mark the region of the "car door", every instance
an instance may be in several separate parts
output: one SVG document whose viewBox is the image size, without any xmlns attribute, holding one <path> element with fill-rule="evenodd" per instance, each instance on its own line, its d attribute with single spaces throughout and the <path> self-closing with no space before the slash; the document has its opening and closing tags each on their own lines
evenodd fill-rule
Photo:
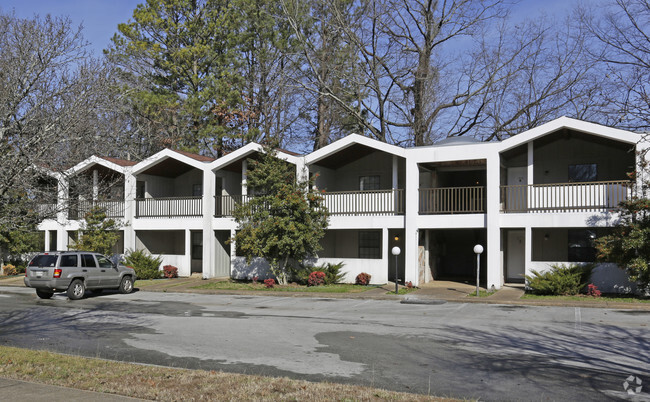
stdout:
<svg viewBox="0 0 650 402">
<path fill-rule="evenodd" d="M 85 282 L 87 288 L 92 288 L 99 287 L 101 279 L 100 271 L 95 260 L 94 256 L 91 254 L 81 254 L 82 272 L 86 278 Z"/>
<path fill-rule="evenodd" d="M 114 267 L 113 263 L 106 257 L 102 255 L 95 255 L 97 260 L 100 272 L 101 277 L 100 282 L 101 287 L 108 288 L 118 287 L 119 283 L 119 274 L 118 270 Z"/>
</svg>

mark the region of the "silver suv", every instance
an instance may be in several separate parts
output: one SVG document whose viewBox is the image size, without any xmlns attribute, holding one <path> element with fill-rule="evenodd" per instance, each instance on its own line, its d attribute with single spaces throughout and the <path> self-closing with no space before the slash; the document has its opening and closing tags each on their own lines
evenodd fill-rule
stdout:
<svg viewBox="0 0 650 402">
<path fill-rule="evenodd" d="M 115 265 L 106 257 L 97 253 L 78 251 L 66 251 L 64 252 L 48 252 L 38 254 L 30 261 L 26 270 L 24 282 L 26 286 L 35 288 L 39 298 L 47 299 L 51 298 L 54 292 L 67 292 L 67 296 L 73 300 L 82 299 L 87 289 L 96 292 L 100 292 L 104 289 L 117 289 L 122 293 L 131 293 L 136 277 L 135 272 L 132 268 L 121 265 Z"/>
</svg>

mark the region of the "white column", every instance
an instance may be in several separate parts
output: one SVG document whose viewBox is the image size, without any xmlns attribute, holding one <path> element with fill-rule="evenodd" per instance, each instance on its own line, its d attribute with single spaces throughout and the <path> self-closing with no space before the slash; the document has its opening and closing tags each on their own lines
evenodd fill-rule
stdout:
<svg viewBox="0 0 650 402">
<path fill-rule="evenodd" d="M 98 172 L 95 168 L 93 171 L 93 176 L 92 193 L 93 201 L 95 201 L 98 199 L 99 187 L 98 189 L 99 183 Z"/>
<path fill-rule="evenodd" d="M 68 215 L 69 195 L 69 181 L 64 175 L 60 174 L 57 177 L 57 222 L 60 224 L 64 224 L 67 220 Z"/>
<path fill-rule="evenodd" d="M 636 182 L 637 194 L 632 194 L 641 197 L 649 197 L 648 191 L 649 189 L 644 188 L 644 183 L 648 183 L 650 180 L 648 169 L 641 169 L 642 166 L 646 166 L 646 164 L 650 163 L 650 155 L 647 154 L 650 152 L 650 141 L 643 139 L 637 143 L 635 151 L 636 151 L 635 168 L 637 173 L 636 178 Z"/>
<path fill-rule="evenodd" d="M 524 275 L 528 275 L 527 271 L 532 265 L 532 228 L 529 226 L 525 226 L 525 235 L 524 244 L 525 248 L 524 257 Z"/>
<path fill-rule="evenodd" d="M 527 184 L 534 184 L 534 152 L 533 141 L 529 141 L 527 145 L 528 145 L 527 150 Z"/>
<path fill-rule="evenodd" d="M 417 162 L 407 159 L 405 176 L 406 180 L 405 185 L 405 216 L 404 227 L 405 229 L 403 253 L 404 253 L 405 273 L 405 282 L 411 281 L 415 286 L 419 286 L 418 279 L 418 226 L 417 222 L 418 218 L 418 200 L 419 172 Z"/>
<path fill-rule="evenodd" d="M 124 220 L 123 224 L 124 238 L 124 245 L 125 251 L 129 249 L 134 251 L 136 248 L 136 239 L 134 225 L 136 206 L 136 200 L 135 202 L 137 184 L 137 180 L 131 171 L 125 171 L 124 176 L 125 176 L 124 201 Z"/>
<path fill-rule="evenodd" d="M 241 185 L 242 187 L 241 192 L 242 196 L 246 196 L 247 194 L 247 161 L 245 158 L 242 162 L 242 181 Z"/>
<path fill-rule="evenodd" d="M 486 189 L 486 244 L 484 248 L 485 251 L 480 259 L 486 259 L 487 267 L 487 288 L 490 289 L 493 285 L 497 290 L 503 285 L 503 271 L 501 261 L 501 233 L 499 225 L 499 218 L 500 210 L 499 206 L 500 186 L 500 161 L 498 152 L 495 148 L 488 153 L 486 171 L 487 176 Z M 472 252 L 471 248 L 468 252 Z"/>
<path fill-rule="evenodd" d="M 215 186 L 216 176 L 212 170 L 208 169 L 203 172 L 203 218 L 202 223 L 203 235 L 202 272 L 203 278 L 209 278 L 214 277 L 215 251 L 215 238 L 212 226 L 212 219 L 215 214 Z"/>
<path fill-rule="evenodd" d="M 52 251 L 51 249 L 50 251 L 50 230 L 45 230 L 44 233 L 44 238 L 45 236 L 44 243 L 44 250 L 45 252 Z"/>
<path fill-rule="evenodd" d="M 63 227 L 58 227 L 57 230 L 57 250 L 59 250 L 63 251 L 68 250 L 68 235 L 67 230 Z"/>
<path fill-rule="evenodd" d="M 425 269 L 424 280 L 425 283 L 433 281 L 430 264 L 430 230 L 425 230 L 425 238 L 424 255 L 425 261 L 424 265 Z"/>
</svg>

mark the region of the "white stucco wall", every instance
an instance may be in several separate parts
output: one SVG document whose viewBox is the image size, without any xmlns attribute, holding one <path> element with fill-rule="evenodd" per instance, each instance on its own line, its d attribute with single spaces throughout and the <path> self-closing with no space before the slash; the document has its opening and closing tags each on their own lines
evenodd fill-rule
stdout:
<svg viewBox="0 0 650 402">
<path fill-rule="evenodd" d="M 637 288 L 636 284 L 630 282 L 626 272 L 615 264 L 609 263 L 596 264 L 588 283 L 593 283 L 602 293 L 632 293 L 636 292 Z M 563 264 L 567 266 L 576 263 L 557 261 L 559 262 L 547 262 L 533 261 L 526 269 L 526 275 L 531 275 L 533 270 L 540 272 L 544 272 L 550 270 L 552 265 L 558 265 Z"/>
</svg>

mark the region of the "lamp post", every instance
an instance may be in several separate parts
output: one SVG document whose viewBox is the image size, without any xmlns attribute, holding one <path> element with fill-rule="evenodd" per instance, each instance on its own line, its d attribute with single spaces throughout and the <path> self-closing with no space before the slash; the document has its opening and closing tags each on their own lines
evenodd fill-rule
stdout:
<svg viewBox="0 0 650 402">
<path fill-rule="evenodd" d="M 394 246 L 391 251 L 392 253 L 395 257 L 395 293 L 397 296 L 398 292 L 398 256 L 400 255 L 401 251 L 400 247 L 396 246 Z M 395 241 L 398 242 L 400 237 L 396 235 L 394 238 Z"/>
<path fill-rule="evenodd" d="M 479 286 L 480 266 L 480 256 L 481 254 L 484 250 L 482 245 L 478 244 L 474 246 L 473 250 L 476 255 L 477 259 L 476 283 L 476 295 L 478 298 L 479 294 Z"/>
</svg>

